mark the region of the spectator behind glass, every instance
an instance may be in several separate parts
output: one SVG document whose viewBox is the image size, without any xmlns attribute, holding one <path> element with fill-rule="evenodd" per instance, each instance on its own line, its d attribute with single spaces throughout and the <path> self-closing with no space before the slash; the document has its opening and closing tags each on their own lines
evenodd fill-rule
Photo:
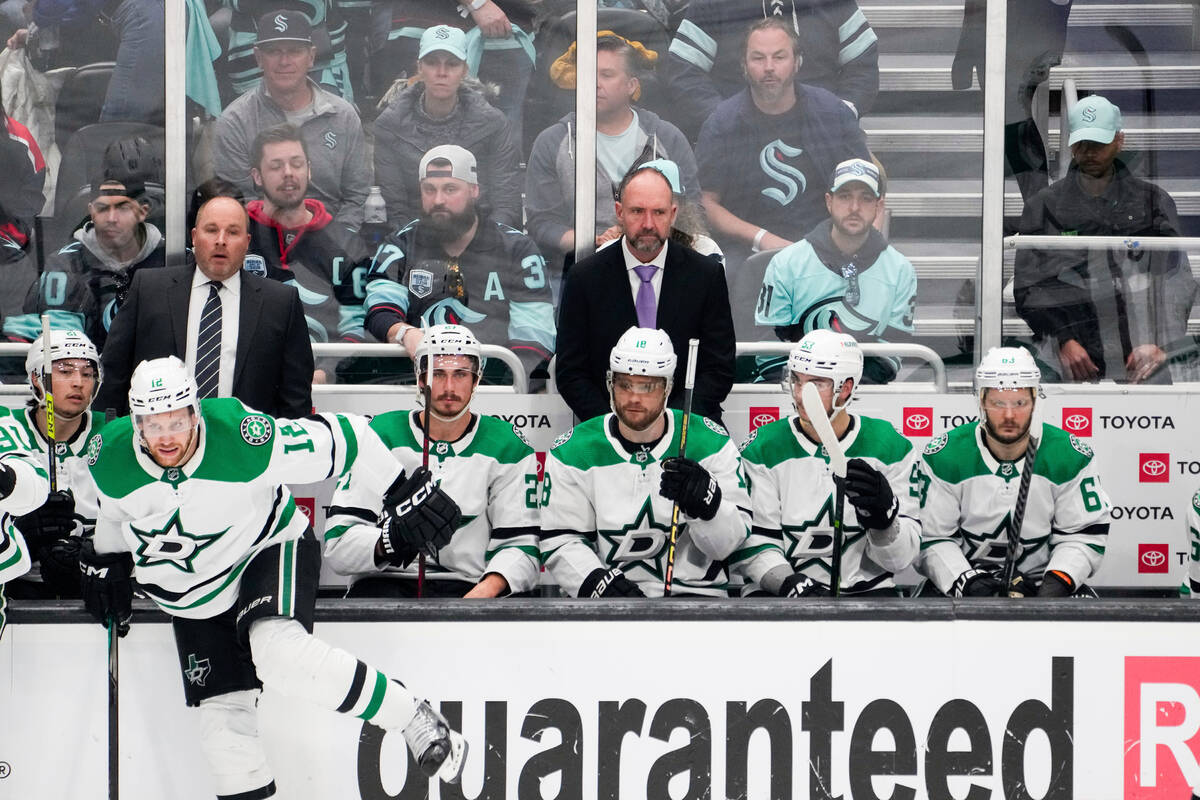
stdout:
<svg viewBox="0 0 1200 800">
<path fill-rule="evenodd" d="M 370 254 L 358 235 L 336 224 L 320 201 L 306 197 L 310 169 L 307 149 L 299 129 L 287 124 L 265 130 L 254 140 L 252 176 L 262 198 L 247 203 L 251 241 L 244 263 L 246 270 L 295 286 L 303 302 L 311 342 L 364 342 L 364 278 L 370 262 Z M 328 383 L 338 359 L 323 359 L 314 374 L 313 383 Z"/>
<path fill-rule="evenodd" d="M 838 165 L 824 199 L 831 218 L 820 223 L 801 240 L 781 250 L 772 257 L 764 275 L 755 312 L 756 325 L 773 326 L 780 341 L 798 341 L 812 330 L 823 329 L 850 334 L 859 342 L 884 342 L 911 339 L 917 283 L 914 267 L 873 226 L 880 207 L 881 175 L 873 162 L 853 158 Z M 894 378 L 897 365 L 886 359 L 868 358 L 863 372 L 870 383 L 885 383 Z"/>
<path fill-rule="evenodd" d="M 232 102 L 214 124 L 213 163 L 216 174 L 238 185 L 244 196 L 253 196 L 255 189 L 250 173 L 252 141 L 264 129 L 287 122 L 299 126 L 312 157 L 309 195 L 321 201 L 337 223 L 356 231 L 363 222 L 363 205 L 373 180 L 361 122 L 353 105 L 319 86 L 308 77 L 316 52 L 308 19 L 301 12 L 286 10 L 265 14 L 259 21 L 259 36 L 253 52 L 264 73 L 262 82 Z"/>
<path fill-rule="evenodd" d="M 41 314 L 50 313 L 53 328 L 82 330 L 99 349 L 103 348 L 115 314 L 125 299 L 134 275 L 142 269 L 163 267 L 165 260 L 165 248 L 161 230 L 146 221 L 149 210 L 142 184 L 130 179 L 125 182 L 107 179 L 95 187 L 88 208 L 89 220 L 73 233 L 73 240 L 49 257 L 41 278 L 30 288 L 24 304 L 24 313 L 4 320 L 4 332 L 9 338 L 31 341 L 41 333 Z"/>
<path fill-rule="evenodd" d="M 421 44 L 429 28 L 444 26 L 464 29 L 470 67 L 469 74 L 498 91 L 493 102 L 509 121 L 514 142 L 523 142 L 523 117 L 526 92 L 535 60 L 534 39 L 534 17 L 541 0 L 472 0 L 458 4 L 445 0 L 390 0 L 378 3 L 375 40 L 382 43 L 370 56 L 372 81 L 376 94 L 383 96 L 396 79 L 412 79 L 423 48 Z M 480 152 L 461 142 L 457 143 L 475 151 Z"/>
<path fill-rule="evenodd" d="M 676 162 L 689 198 L 699 203 L 700 195 L 695 158 L 685 136 L 676 127 L 649 110 L 632 105 L 640 95 L 639 71 L 657 54 L 610 32 L 604 32 L 597 41 L 596 154 L 596 212 L 594 240 L 596 247 L 621 236 L 613 205 L 615 188 L 633 165 L 660 158 Z M 556 263 L 575 248 L 574 218 L 576 127 L 573 111 L 539 134 L 531 151 L 526 177 L 527 228 L 539 247 Z M 565 56 L 555 62 L 556 82 L 562 88 L 575 89 L 574 44 Z"/>
<path fill-rule="evenodd" d="M 748 87 L 718 105 L 703 126 L 696 152 L 705 210 L 731 271 L 735 271 L 752 252 L 781 248 L 802 237 L 827 216 L 822 188 L 839 163 L 850 158 L 870 158 L 865 138 L 851 110 L 827 90 L 795 82 L 799 59 L 798 40 L 789 23 L 775 16 L 753 24 L 745 40 L 743 65 Z"/>
<path fill-rule="evenodd" d="M 490 105 L 475 83 L 464 83 L 468 73 L 466 35 L 457 28 L 443 25 L 427 28 L 421 39 L 416 81 L 385 100 L 386 106 L 375 121 L 375 175 L 386 202 L 389 222 L 400 228 L 420 214 L 418 166 L 425 152 L 438 145 L 454 144 L 472 152 L 479 165 L 478 186 L 480 200 L 490 208 L 492 220 L 518 228 L 522 226 L 520 170 L 520 153 L 509 123 L 501 112 Z"/>
<path fill-rule="evenodd" d="M 214 177 L 200 184 L 193 191 L 189 203 L 187 222 L 188 231 L 194 228 L 199 209 L 209 200 L 215 197 L 231 197 L 240 203 L 244 203 L 244 197 L 239 186 L 229 181 L 218 177 Z"/>
<path fill-rule="evenodd" d="M 0 92 L 0 181 L 0 263 L 12 263 L 23 258 L 28 251 L 34 218 L 41 210 L 45 202 L 44 190 L 46 165 L 38 144 L 25 126 L 6 114 Z"/>
<path fill-rule="evenodd" d="M 757 0 L 692 0 L 671 44 L 666 65 L 676 122 L 693 137 L 719 103 L 744 88 L 741 37 L 754 22 L 773 17 L 781 19 L 799 39 L 797 81 L 825 89 L 840 97 L 860 117 L 869 111 L 879 90 L 878 38 L 854 0 L 775 0 L 770 4 Z"/>
<path fill-rule="evenodd" d="M 556 337 L 552 297 L 543 259 L 532 240 L 520 232 L 490 218 L 478 202 L 480 191 L 476 160 L 471 153 L 458 145 L 439 145 L 425 154 L 418 165 L 421 216 L 398 232 L 387 237 L 376 252 L 367 281 L 367 329 L 379 340 L 399 343 L 412 358 L 423 335 L 419 328 L 445 324 L 469 324 L 482 343 L 502 345 L 517 353 L 529 377 L 554 354 Z"/>
<path fill-rule="evenodd" d="M 1108 379 L 1138 383 L 1171 383 L 1171 374 L 1164 367 L 1169 349 L 1184 338 L 1197 288 L 1184 252 L 1098 248 L 1063 250 L 1018 249 L 1015 262 L 1014 291 L 1017 311 L 1034 332 L 1038 356 L 1065 381 Z M 1019 224 L 1020 234 L 1075 236 L 1180 236 L 1175 202 L 1161 187 L 1133 175 L 1119 156 L 1124 143 L 1120 109 L 1105 98 L 1096 95 L 1082 99 L 1068 112 L 1072 161 L 1067 175 L 1040 192 L 1026 205 Z"/>
<path fill-rule="evenodd" d="M 644 164 L 633 169 L 620 184 L 616 211 L 623 237 L 574 265 L 566 275 L 560 308 L 556 381 L 561 395 L 580 421 L 607 413 L 609 405 L 606 377 L 610 350 L 629 327 L 657 328 L 666 332 L 676 352 L 687 354 L 689 338 L 700 339 L 694 397 L 694 412 L 720 422 L 721 405 L 733 385 L 735 338 L 724 272 L 719 262 L 670 240 L 677 209 L 673 201 L 670 180 L 658 169 Z M 686 355 L 678 363 L 667 405 L 682 408 Z"/>
</svg>

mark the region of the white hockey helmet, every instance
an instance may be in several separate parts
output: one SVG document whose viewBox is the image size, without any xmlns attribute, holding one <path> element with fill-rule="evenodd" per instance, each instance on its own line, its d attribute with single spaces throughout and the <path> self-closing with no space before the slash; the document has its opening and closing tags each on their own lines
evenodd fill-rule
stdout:
<svg viewBox="0 0 1200 800">
<path fill-rule="evenodd" d="M 852 336 L 824 329 L 816 329 L 806 334 L 788 354 L 788 380 L 790 384 L 793 375 L 800 374 L 829 379 L 833 382 L 834 407 L 832 416 L 836 416 L 850 401 L 860 382 L 864 363 L 864 356 L 858 343 Z M 853 380 L 853 390 L 845 403 L 837 404 L 837 399 L 846 380 Z"/>
<path fill-rule="evenodd" d="M 429 368 L 425 360 L 431 356 L 466 356 L 475 359 L 475 373 L 479 375 L 482 371 L 481 345 L 470 330 L 464 326 L 452 324 L 433 325 L 424 331 L 424 335 L 415 352 L 414 370 L 419 378 Z"/>
<path fill-rule="evenodd" d="M 142 361 L 133 372 L 128 396 L 131 415 L 135 418 L 188 408 L 199 418 L 200 408 L 196 383 L 183 362 L 176 355 Z"/>
<path fill-rule="evenodd" d="M 1035 395 L 1040 383 L 1040 371 L 1032 355 L 1023 347 L 1000 347 L 989 349 L 975 371 L 975 388 L 981 395 L 986 388 L 1005 389 L 1032 388 Z"/>
<path fill-rule="evenodd" d="M 677 360 L 671 340 L 667 333 L 660 329 L 630 327 L 619 339 L 610 352 L 608 378 L 609 389 L 611 393 L 613 375 L 618 374 L 640 375 L 666 378 L 666 395 L 671 393 Z"/>
<path fill-rule="evenodd" d="M 50 330 L 50 358 L 52 363 L 64 359 L 84 359 L 91 362 L 96 375 L 92 393 L 93 399 L 102 382 L 102 371 L 98 352 L 91 340 L 80 330 Z M 40 406 L 44 403 L 44 394 L 40 385 L 45 364 L 44 339 L 40 334 L 30 345 L 25 362 L 25 372 L 34 396 Z M 38 379 L 38 385 L 33 382 L 35 375 Z"/>
</svg>

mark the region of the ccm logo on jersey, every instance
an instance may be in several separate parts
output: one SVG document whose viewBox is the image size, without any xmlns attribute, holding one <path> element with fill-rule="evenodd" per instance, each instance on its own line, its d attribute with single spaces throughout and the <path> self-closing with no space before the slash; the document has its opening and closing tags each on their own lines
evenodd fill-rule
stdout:
<svg viewBox="0 0 1200 800">
<path fill-rule="evenodd" d="M 905 436 L 933 436 L 933 407 L 905 407 L 903 410 L 902 431 Z"/>
<path fill-rule="evenodd" d="M 1192 787 L 1200 786 L 1200 694 L 1200 657 L 1139 657 L 1130 656 L 1125 658 L 1124 727 L 1124 799 L 1129 800 L 1156 800 L 1160 798 L 1189 797 Z"/>
<path fill-rule="evenodd" d="M 1062 412 L 1062 427 L 1067 431 L 1078 436 L 1090 437 L 1092 433 L 1092 409 L 1088 407 L 1063 407 Z"/>
<path fill-rule="evenodd" d="M 1169 552 L 1168 545 L 1160 543 L 1148 544 L 1143 543 L 1138 545 L 1138 574 L 1165 574 L 1169 572 L 1168 556 Z"/>
<path fill-rule="evenodd" d="M 778 407 L 761 407 L 751 406 L 749 409 L 749 431 L 752 432 L 765 425 L 778 420 L 780 417 L 780 412 Z"/>
<path fill-rule="evenodd" d="M 1139 482 L 1169 482 L 1169 453 L 1139 453 Z"/>
</svg>

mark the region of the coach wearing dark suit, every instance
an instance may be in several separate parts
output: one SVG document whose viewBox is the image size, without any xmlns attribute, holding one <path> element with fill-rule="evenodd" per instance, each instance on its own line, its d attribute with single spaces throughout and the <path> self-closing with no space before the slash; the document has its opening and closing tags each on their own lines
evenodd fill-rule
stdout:
<svg viewBox="0 0 1200 800">
<path fill-rule="evenodd" d="M 672 200 L 671 162 L 650 162 L 658 166 L 643 165 L 626 176 L 620 186 L 615 210 L 623 235 L 619 241 L 578 262 L 567 274 L 559 312 L 556 370 L 557 389 L 578 418 L 584 420 L 610 411 L 606 377 L 610 350 L 623 332 L 634 325 L 662 329 L 670 336 L 678 359 L 673 389 L 667 404 L 682 409 L 689 338 L 700 339 L 693 411 L 719 422 L 722 403 L 731 389 L 734 376 L 735 338 L 723 268 L 717 261 L 668 240 L 677 209 Z"/>
<path fill-rule="evenodd" d="M 102 413 L 110 408 L 128 414 L 128 390 L 133 369 L 143 360 L 174 355 L 185 361 L 196 377 L 200 397 L 234 396 L 250 407 L 280 417 L 301 417 L 311 413 L 311 386 L 314 364 L 304 312 L 296 289 L 246 272 L 241 267 L 249 244 L 248 219 L 238 200 L 217 196 L 200 207 L 192 237 L 196 266 L 142 271 L 135 276 L 127 297 L 114 318 L 101 357 L 105 378 L 93 406 Z"/>
</svg>

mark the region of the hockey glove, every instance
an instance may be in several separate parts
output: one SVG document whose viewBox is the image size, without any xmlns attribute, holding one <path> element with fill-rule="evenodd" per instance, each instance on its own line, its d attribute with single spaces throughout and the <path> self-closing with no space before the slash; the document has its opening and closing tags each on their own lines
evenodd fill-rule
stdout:
<svg viewBox="0 0 1200 800">
<path fill-rule="evenodd" d="M 1036 592 L 1033 581 L 1029 580 L 1024 574 L 1017 573 L 1012 580 L 1008 590 L 1007 596 L 1011 598 L 1021 598 L 1035 596 Z"/>
<path fill-rule="evenodd" d="M 133 583 L 131 578 L 133 566 L 132 557 L 128 552 L 100 554 L 95 551 L 94 542 L 89 539 L 83 542 L 79 556 L 79 565 L 81 577 L 81 591 L 85 606 L 95 619 L 107 628 L 110 618 L 116 621 L 119 636 L 124 637 L 128 632 L 132 611 Z"/>
<path fill-rule="evenodd" d="M 16 479 L 16 473 L 6 464 L 0 461 L 0 499 L 7 498 L 12 492 L 15 487 Z"/>
<path fill-rule="evenodd" d="M 619 568 L 614 568 L 607 570 L 598 567 L 590 573 L 581 584 L 577 597 L 584 598 L 645 597 L 645 595 L 634 582 L 630 581 Z"/>
<path fill-rule="evenodd" d="M 848 461 L 844 489 L 847 500 L 854 506 L 859 523 L 865 527 L 877 530 L 884 530 L 890 527 L 897 514 L 898 502 L 885 476 L 861 458 L 853 458 Z"/>
<path fill-rule="evenodd" d="M 955 598 L 974 597 L 998 597 L 1003 595 L 1002 581 L 989 571 L 975 569 L 969 569 L 960 575 L 955 581 L 950 594 Z"/>
<path fill-rule="evenodd" d="M 802 573 L 797 572 L 783 581 L 780 590 L 780 596 L 792 598 L 811 597 L 828 597 L 832 595 L 830 587 L 814 580 Z"/>
<path fill-rule="evenodd" d="M 679 507 L 684 513 L 693 518 L 707 521 L 715 517 L 721 501 L 721 490 L 716 481 L 702 465 L 692 459 L 672 457 L 662 461 L 662 473 L 660 481 L 660 495 L 678 503 Z"/>
<path fill-rule="evenodd" d="M 1044 573 L 1042 583 L 1037 593 L 1037 597 L 1050 598 L 1070 597 L 1074 592 L 1076 587 L 1070 576 L 1060 570 L 1049 570 Z"/>
<path fill-rule="evenodd" d="M 434 558 L 442 547 L 449 543 L 459 524 L 461 513 L 455 501 L 438 486 L 427 468 L 419 466 L 406 480 L 397 479 L 384 497 L 384 517 L 381 545 L 385 557 L 391 564 L 400 565 L 408 564 L 416 553 L 422 550 Z"/>
<path fill-rule="evenodd" d="M 42 506 L 14 520 L 17 527 L 24 536 L 32 551 L 37 551 L 55 540 L 70 536 L 75 528 L 75 507 L 73 495 L 66 491 L 51 492 Z"/>
<path fill-rule="evenodd" d="M 80 563 L 81 537 L 71 535 L 54 540 L 40 550 L 38 557 L 43 582 L 58 598 L 80 598 Z"/>
</svg>

